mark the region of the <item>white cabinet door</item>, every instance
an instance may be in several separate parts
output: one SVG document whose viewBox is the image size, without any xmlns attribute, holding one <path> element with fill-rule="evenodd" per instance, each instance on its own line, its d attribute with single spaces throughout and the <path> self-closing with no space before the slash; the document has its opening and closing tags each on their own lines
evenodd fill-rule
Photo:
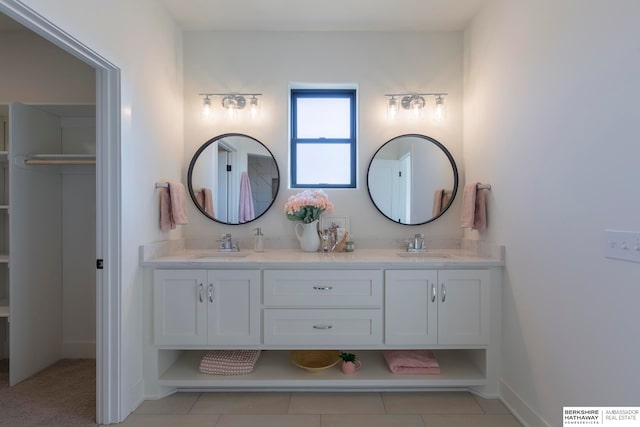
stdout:
<svg viewBox="0 0 640 427">
<path fill-rule="evenodd" d="M 156 345 L 249 345 L 260 344 L 260 272 L 236 270 L 230 271 L 180 270 L 155 270 L 154 275 L 154 341 Z"/>
<path fill-rule="evenodd" d="M 385 274 L 385 343 L 395 345 L 437 344 L 437 270 L 387 270 Z"/>
<path fill-rule="evenodd" d="M 207 272 L 202 270 L 154 270 L 154 342 L 158 345 L 194 345 L 207 343 L 207 317 L 208 301 L 206 296 Z"/>
<path fill-rule="evenodd" d="M 438 274 L 439 283 L 438 292 L 438 344 L 464 345 L 485 345 L 489 343 L 489 311 L 490 303 L 489 272 L 485 270 L 440 270 Z"/>
<path fill-rule="evenodd" d="M 207 280 L 208 324 L 208 345 L 245 345 L 260 344 L 261 315 L 260 310 L 260 271 L 228 270 L 209 271 Z"/>
</svg>

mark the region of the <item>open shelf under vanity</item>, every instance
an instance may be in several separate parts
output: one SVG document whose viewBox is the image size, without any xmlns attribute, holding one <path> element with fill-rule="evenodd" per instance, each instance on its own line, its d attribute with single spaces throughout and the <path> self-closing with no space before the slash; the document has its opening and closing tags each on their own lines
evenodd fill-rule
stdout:
<svg viewBox="0 0 640 427">
<path fill-rule="evenodd" d="M 159 374 L 159 384 L 163 386 L 191 389 L 236 389 L 293 390 L 334 390 L 343 391 L 363 389 L 372 390 L 409 390 L 428 389 L 432 387 L 461 387 L 480 386 L 486 384 L 486 378 L 484 366 L 485 350 L 479 349 L 470 350 L 433 350 L 441 367 L 441 375 L 419 375 L 393 374 L 388 368 L 381 351 L 371 350 L 354 350 L 362 364 L 362 368 L 354 375 L 343 375 L 338 365 L 320 372 L 309 372 L 293 365 L 289 358 L 290 350 L 263 350 L 251 374 L 229 376 L 204 374 L 199 372 L 199 364 L 207 350 L 159 350 L 159 358 L 167 363 L 168 367 Z"/>
</svg>

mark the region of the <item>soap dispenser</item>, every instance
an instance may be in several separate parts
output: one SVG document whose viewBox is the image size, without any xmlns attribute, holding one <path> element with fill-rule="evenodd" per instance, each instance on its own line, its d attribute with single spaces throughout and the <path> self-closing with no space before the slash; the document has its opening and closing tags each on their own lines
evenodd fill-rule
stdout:
<svg viewBox="0 0 640 427">
<path fill-rule="evenodd" d="M 260 227 L 256 228 L 255 227 L 256 232 L 255 237 L 255 243 L 254 248 L 255 252 L 263 252 L 264 250 L 264 240 L 262 232 Z"/>
</svg>

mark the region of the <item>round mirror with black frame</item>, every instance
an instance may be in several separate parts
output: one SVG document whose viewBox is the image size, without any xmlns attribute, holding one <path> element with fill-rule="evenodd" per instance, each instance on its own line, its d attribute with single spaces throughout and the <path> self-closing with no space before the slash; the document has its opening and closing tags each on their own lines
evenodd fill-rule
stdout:
<svg viewBox="0 0 640 427">
<path fill-rule="evenodd" d="M 386 217 L 399 224 L 418 225 L 431 222 L 438 218 L 451 206 L 458 189 L 458 170 L 452 155 L 443 144 L 428 136 L 417 134 L 406 134 L 393 138 L 380 147 L 373 156 L 368 168 L 367 181 L 369 195 L 376 208 Z"/>
<path fill-rule="evenodd" d="M 196 151 L 189 165 L 187 182 L 190 195 L 198 210 L 209 218 L 220 223 L 236 225 L 251 222 L 263 215 L 272 205 L 278 193 L 280 178 L 278 166 L 270 150 L 258 140 L 247 135 L 235 133 L 229 133 L 216 136 L 207 141 Z"/>
</svg>

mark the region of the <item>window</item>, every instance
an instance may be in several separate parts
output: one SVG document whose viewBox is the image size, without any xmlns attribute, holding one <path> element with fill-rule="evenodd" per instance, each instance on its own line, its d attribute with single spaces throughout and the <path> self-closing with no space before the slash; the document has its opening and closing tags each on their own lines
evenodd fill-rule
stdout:
<svg viewBox="0 0 640 427">
<path fill-rule="evenodd" d="M 290 180 L 292 188 L 356 188 L 356 91 L 352 89 L 291 89 L 291 159 Z"/>
</svg>

